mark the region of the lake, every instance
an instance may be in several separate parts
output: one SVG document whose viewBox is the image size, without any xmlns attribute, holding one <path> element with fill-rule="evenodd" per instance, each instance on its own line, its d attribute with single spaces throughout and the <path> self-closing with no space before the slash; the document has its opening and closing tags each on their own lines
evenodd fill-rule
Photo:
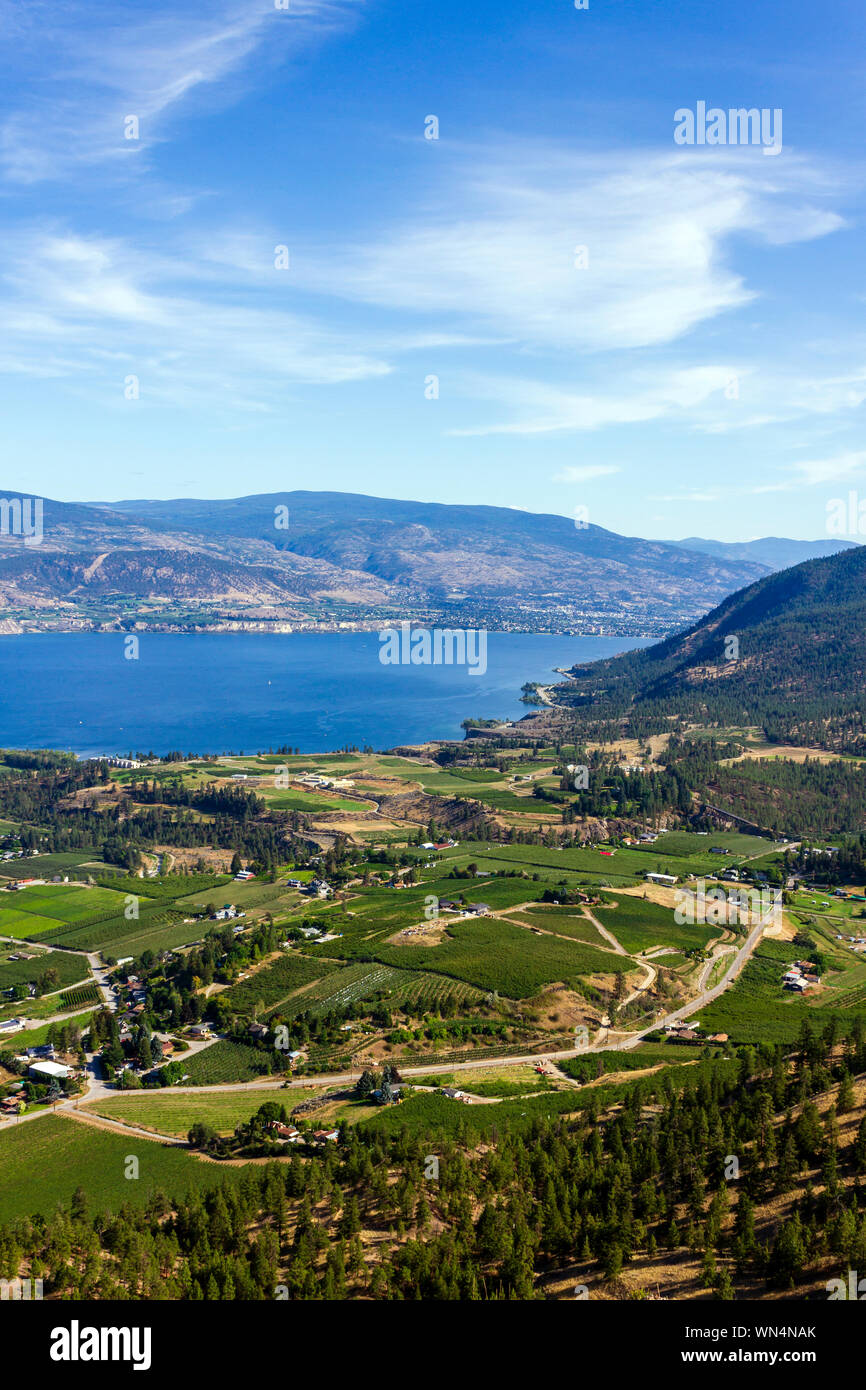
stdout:
<svg viewBox="0 0 866 1390">
<path fill-rule="evenodd" d="M 382 665 L 378 632 L 335 634 L 140 634 L 138 659 L 126 659 L 124 634 L 31 634 L 0 637 L 0 746 L 64 748 L 85 755 L 143 752 L 248 753 L 286 745 L 308 752 L 327 752 L 349 744 L 380 749 L 437 738 L 462 737 L 461 722 L 468 717 L 520 718 L 530 709 L 519 701 L 524 681 L 553 682 L 555 669 L 649 644 L 649 640 L 489 633 L 484 674 L 465 665 Z"/>
</svg>

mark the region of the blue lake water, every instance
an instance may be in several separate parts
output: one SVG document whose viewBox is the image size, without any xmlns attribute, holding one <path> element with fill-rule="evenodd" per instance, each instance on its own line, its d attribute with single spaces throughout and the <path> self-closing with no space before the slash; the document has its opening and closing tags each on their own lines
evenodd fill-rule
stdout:
<svg viewBox="0 0 866 1390">
<path fill-rule="evenodd" d="M 382 665 L 378 633 L 316 634 L 143 634 L 139 635 L 139 659 L 125 659 L 122 634 L 32 634 L 0 637 L 0 746 L 64 748 L 85 755 L 177 750 L 200 753 L 252 752 L 287 745 L 309 752 L 326 752 L 349 744 L 379 749 L 436 738 L 462 737 L 461 721 L 469 717 L 522 717 L 529 709 L 518 699 L 524 681 L 553 682 L 555 669 L 649 643 L 635 639 L 491 633 L 487 640 L 486 671 L 481 675 L 457 665 Z"/>
</svg>

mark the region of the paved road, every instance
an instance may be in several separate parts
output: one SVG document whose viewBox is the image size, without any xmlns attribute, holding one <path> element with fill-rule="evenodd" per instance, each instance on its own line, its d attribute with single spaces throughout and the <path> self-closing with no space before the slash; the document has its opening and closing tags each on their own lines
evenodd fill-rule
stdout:
<svg viewBox="0 0 866 1390">
<path fill-rule="evenodd" d="M 106 981 L 111 969 L 101 963 L 98 953 L 73 952 L 81 955 L 86 959 L 90 973 L 90 980 L 96 985 L 103 1006 L 115 1013 L 118 1007 L 113 994 Z M 49 1024 L 69 1022 L 82 1015 L 91 1013 L 94 1008 L 92 1004 L 81 1010 L 61 1012 L 53 1015 L 37 1018 L 32 1018 L 22 1012 L 21 1017 L 24 1023 L 24 1031 L 45 1026 Z M 65 986 L 62 990 L 51 992 L 58 995 L 75 986 Z M 7 1035 L 12 1041 L 16 1036 L 15 1032 Z M 46 998 L 53 996 L 42 996 Z"/>
<path fill-rule="evenodd" d="M 738 977 L 759 942 L 764 929 L 762 923 L 754 927 L 744 943 L 736 953 L 732 962 L 718 984 L 711 989 L 702 991 L 698 996 L 671 1014 L 656 1019 L 639 1033 L 631 1034 L 623 1041 L 607 1044 L 602 1048 L 593 1048 L 589 1050 L 628 1050 L 636 1046 L 648 1033 L 680 1021 L 698 1012 L 715 999 Z"/>
<path fill-rule="evenodd" d="M 751 931 L 718 984 L 711 989 L 702 991 L 698 996 L 669 1015 L 654 1019 L 641 1030 L 614 1041 L 608 1041 L 611 1030 L 602 1029 L 594 1043 L 587 1049 L 568 1049 L 496 1058 L 476 1058 L 470 1061 L 445 1064 L 430 1064 L 412 1067 L 399 1066 L 400 1076 L 432 1075 L 487 1068 L 501 1068 L 525 1063 L 538 1064 L 607 1051 L 626 1051 L 638 1046 L 647 1034 L 695 1014 L 720 995 L 740 974 L 761 938 L 764 926 L 759 924 Z M 282 1076 L 255 1082 L 244 1082 L 192 1087 L 171 1087 L 171 1093 L 190 1094 L 287 1090 L 300 1090 L 321 1086 L 334 1086 L 355 1082 L 361 1068 L 339 1074 L 329 1073 L 286 1081 Z M 106 1085 L 96 1073 L 99 1060 L 88 1062 L 88 1089 L 86 1094 L 57 1104 L 57 1111 L 72 1109 L 85 1102 L 123 1094 L 131 1098 L 154 1095 L 150 1090 L 122 1092 Z M 0 1132 L 10 1125 L 23 1123 L 51 1112 L 45 1108 L 11 1120 L 0 1121 Z M 154 1137 L 147 1131 L 135 1131 L 149 1138 Z"/>
<path fill-rule="evenodd" d="M 106 966 L 101 962 L 99 952 L 87 953 L 87 959 L 93 980 L 99 990 L 104 1006 L 112 1012 L 116 1011 L 117 1005 L 112 991 L 107 982 L 108 977 L 112 968 Z"/>
</svg>

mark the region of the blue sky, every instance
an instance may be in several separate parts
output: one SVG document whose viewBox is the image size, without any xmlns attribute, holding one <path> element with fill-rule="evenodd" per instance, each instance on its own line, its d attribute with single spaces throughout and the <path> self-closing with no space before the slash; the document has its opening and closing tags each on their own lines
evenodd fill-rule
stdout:
<svg viewBox="0 0 866 1390">
<path fill-rule="evenodd" d="M 824 535 L 828 501 L 866 487 L 864 292 L 864 18 L 861 0 L 836 0 L 826 11 L 800 0 L 732 0 L 724 5 L 593 0 L 581 11 L 569 0 L 436 0 L 297 0 L 129 5 L 0 2 L 0 303 L 4 486 L 69 500 L 230 495 L 308 487 L 450 502 L 490 503 L 569 515 L 584 506 L 593 523 L 647 537 Z M 674 112 L 706 106 L 782 110 L 782 148 L 676 145 Z M 439 119 L 438 140 L 424 138 L 427 117 Z"/>
</svg>

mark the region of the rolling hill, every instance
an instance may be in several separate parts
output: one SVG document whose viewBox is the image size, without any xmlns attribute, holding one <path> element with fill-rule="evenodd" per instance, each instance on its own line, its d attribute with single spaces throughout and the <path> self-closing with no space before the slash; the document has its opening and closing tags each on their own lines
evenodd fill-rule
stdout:
<svg viewBox="0 0 866 1390">
<path fill-rule="evenodd" d="M 849 752 L 866 752 L 866 721 L 862 712 L 866 656 L 866 547 L 856 547 L 773 574 L 731 595 L 691 628 L 643 650 L 573 668 L 568 684 L 556 687 L 556 700 L 574 709 L 583 723 L 623 720 L 664 729 L 672 719 L 724 726 L 761 725 L 770 739 Z"/>
</svg>

